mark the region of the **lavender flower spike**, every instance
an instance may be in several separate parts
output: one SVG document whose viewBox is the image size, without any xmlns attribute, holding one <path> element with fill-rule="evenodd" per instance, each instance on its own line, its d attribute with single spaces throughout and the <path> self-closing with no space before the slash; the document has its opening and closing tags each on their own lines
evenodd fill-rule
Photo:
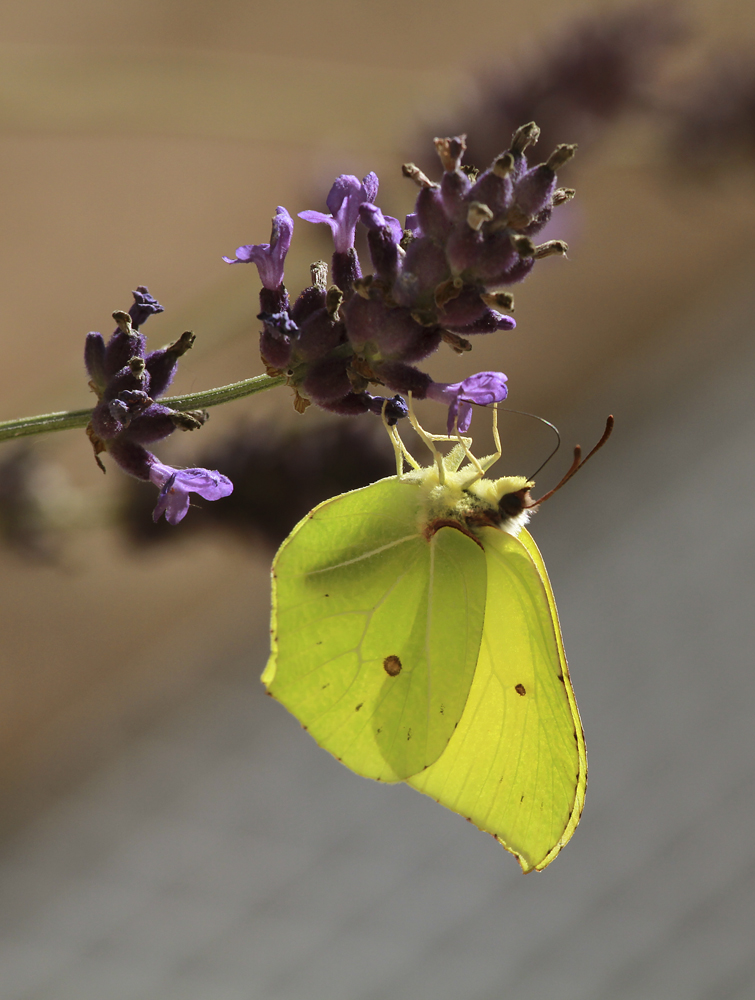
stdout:
<svg viewBox="0 0 755 1000">
<path fill-rule="evenodd" d="M 427 388 L 426 397 L 449 405 L 447 429 L 450 435 L 457 429 L 461 433 L 468 431 L 472 416 L 472 404 L 485 405 L 504 400 L 507 396 L 507 376 L 500 372 L 480 372 L 469 377 L 458 383 L 433 383 Z"/>
<path fill-rule="evenodd" d="M 292 217 L 284 207 L 278 206 L 272 222 L 271 242 L 267 244 L 246 245 L 236 248 L 236 258 L 223 257 L 224 262 L 231 263 L 251 262 L 256 263 L 263 286 L 272 291 L 278 290 L 283 280 L 285 257 L 290 247 L 294 224 Z"/>
<path fill-rule="evenodd" d="M 354 247 L 355 230 L 359 217 L 360 206 L 365 203 L 374 203 L 378 189 L 378 178 L 374 172 L 370 172 L 361 183 L 354 175 L 340 175 L 334 183 L 328 195 L 326 202 L 331 214 L 327 215 L 318 211 L 310 210 L 299 213 L 299 217 L 306 221 L 328 224 L 331 229 L 336 253 L 346 253 Z"/>
<path fill-rule="evenodd" d="M 175 525 L 181 521 L 188 511 L 190 503 L 189 492 L 195 492 L 207 500 L 216 500 L 230 495 L 233 490 L 233 484 L 228 478 L 218 472 L 200 468 L 178 470 L 163 464 L 152 456 L 149 475 L 150 481 L 161 489 L 153 515 L 153 521 L 157 521 L 163 513 L 170 524 Z"/>
</svg>

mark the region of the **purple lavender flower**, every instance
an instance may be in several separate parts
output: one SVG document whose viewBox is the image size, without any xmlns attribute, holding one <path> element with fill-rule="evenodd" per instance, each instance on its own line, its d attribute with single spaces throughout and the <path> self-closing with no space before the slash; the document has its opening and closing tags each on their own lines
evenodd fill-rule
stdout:
<svg viewBox="0 0 755 1000">
<path fill-rule="evenodd" d="M 198 429 L 208 416 L 203 411 L 176 411 L 153 400 L 166 390 L 175 372 L 179 358 L 194 344 L 194 335 L 188 331 L 168 347 L 145 354 L 145 337 L 134 330 L 135 323 L 164 310 L 141 285 L 134 293 L 135 303 L 131 311 L 113 313 L 119 326 L 106 346 L 100 334 L 91 332 L 86 340 L 85 363 L 98 401 L 87 429 L 97 462 L 105 472 L 98 455 L 106 451 L 123 471 L 138 479 L 152 482 L 161 489 L 154 519 L 164 513 L 169 523 L 176 524 L 185 516 L 189 505 L 189 492 L 193 491 L 210 500 L 226 496 L 234 489 L 230 481 L 219 473 L 199 468 L 180 471 L 162 464 L 144 445 L 167 437 L 178 427 L 184 430 Z"/>
<path fill-rule="evenodd" d="M 293 232 L 294 222 L 287 210 L 279 205 L 272 223 L 271 239 L 269 244 L 244 245 L 236 248 L 236 258 L 223 257 L 224 261 L 230 264 L 251 262 L 256 264 L 263 286 L 270 291 L 276 291 L 283 282 L 285 257 L 290 247 Z"/>
<path fill-rule="evenodd" d="M 426 397 L 449 405 L 447 428 L 450 435 L 457 430 L 462 433 L 468 430 L 472 417 L 472 404 L 487 405 L 504 400 L 507 396 L 507 377 L 503 373 L 487 371 L 475 374 L 458 383 L 431 383 L 426 392 Z"/>
<path fill-rule="evenodd" d="M 443 170 L 440 182 L 433 182 L 411 163 L 402 170 L 419 188 L 414 213 L 407 217 L 407 230 L 375 204 L 379 181 L 373 172 L 360 181 L 352 175 L 339 175 L 327 196 L 328 214 L 311 210 L 300 213 L 301 219 L 329 225 L 335 246 L 330 269 L 322 260 L 312 265 L 312 282 L 291 305 L 282 297 L 271 304 L 271 289 L 263 276 L 260 351 L 269 373 L 283 374 L 295 392 L 295 407 L 302 413 L 310 403 L 343 415 L 382 412 L 383 400 L 367 391 L 375 385 L 420 399 L 433 394 L 451 406 L 464 429 L 469 425 L 472 403 L 505 398 L 505 387 L 500 380 L 490 398 L 484 397 L 482 376 L 436 388 L 429 375 L 415 366 L 445 342 L 460 355 L 471 349 L 473 337 L 513 330 L 513 297 L 501 288 L 524 279 L 542 257 L 566 254 L 566 244 L 556 239 L 537 246 L 530 237 L 547 223 L 552 210 L 570 199 L 572 191 L 556 187 L 556 172 L 573 156 L 574 146 L 560 145 L 541 165 L 530 167 L 524 152 L 537 141 L 539 130 L 532 121 L 514 132 L 509 149 L 497 156 L 487 170 L 471 175 L 462 165 L 465 137 L 455 136 L 434 141 Z M 355 230 L 359 223 L 365 228 L 373 273 L 363 276 L 355 245 Z M 252 259 L 252 248 L 240 248 L 238 259 Z M 392 403 L 391 413 L 400 420 L 402 407 Z"/>
<path fill-rule="evenodd" d="M 361 183 L 354 175 L 340 175 L 334 183 L 327 197 L 326 202 L 331 214 L 327 215 L 317 211 L 309 210 L 299 213 L 299 217 L 306 221 L 328 224 L 331 229 L 336 253 L 346 253 L 354 247 L 354 241 L 360 206 L 365 203 L 374 203 L 377 194 L 379 182 L 375 172 L 370 172 Z"/>
<path fill-rule="evenodd" d="M 158 500 L 153 513 L 153 519 L 156 523 L 164 513 L 166 520 L 174 526 L 183 519 L 188 511 L 190 500 L 189 493 L 193 492 L 210 501 L 229 496 L 233 490 L 233 484 L 227 477 L 218 472 L 200 468 L 179 470 L 163 464 L 152 455 L 149 476 L 150 481 L 160 489 Z"/>
<path fill-rule="evenodd" d="M 650 96 L 661 75 L 668 51 L 687 36 L 687 16 L 682 5 L 654 2 L 616 5 L 616 10 L 599 9 L 565 22 L 527 61 L 505 57 L 498 72 L 482 71 L 479 102 L 463 110 L 464 129 L 470 135 L 469 154 L 476 164 L 488 163 L 518 124 L 535 119 L 542 130 L 542 142 L 549 148 L 567 134 L 585 151 L 597 142 L 613 122 L 626 113 L 655 107 L 657 100 Z M 455 132 L 461 123 L 446 119 L 445 125 L 435 124 L 429 137 Z M 719 99 L 718 108 L 725 106 L 728 94 Z"/>
</svg>

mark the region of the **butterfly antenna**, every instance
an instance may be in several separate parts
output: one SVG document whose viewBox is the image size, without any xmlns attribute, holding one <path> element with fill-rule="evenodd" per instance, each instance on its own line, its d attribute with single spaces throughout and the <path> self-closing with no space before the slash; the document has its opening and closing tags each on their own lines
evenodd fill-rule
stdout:
<svg viewBox="0 0 755 1000">
<path fill-rule="evenodd" d="M 539 415 L 506 407 L 502 412 L 523 415 L 539 421 L 544 424 L 552 430 L 556 436 L 557 442 L 555 446 L 551 452 L 541 464 L 527 479 L 533 480 L 555 455 L 560 448 L 562 442 L 560 434 L 556 426 L 546 419 Z M 500 445 L 497 433 L 497 425 L 494 428 L 494 434 L 496 438 L 498 451 L 500 454 Z"/>
<path fill-rule="evenodd" d="M 536 506 L 542 503 L 549 498 L 566 484 L 576 473 L 608 440 L 613 430 L 614 424 L 614 418 L 612 414 L 607 419 L 605 429 L 601 438 L 584 459 L 581 458 L 581 448 L 578 444 L 574 449 L 574 456 L 572 464 L 567 472 L 558 483 L 557 485 L 537 500 L 534 500 L 530 506 Z"/>
</svg>

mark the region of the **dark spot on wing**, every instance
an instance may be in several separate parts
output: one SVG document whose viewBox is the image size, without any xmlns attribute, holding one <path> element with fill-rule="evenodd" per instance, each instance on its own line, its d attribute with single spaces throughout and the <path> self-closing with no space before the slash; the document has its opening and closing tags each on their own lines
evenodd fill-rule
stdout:
<svg viewBox="0 0 755 1000">
<path fill-rule="evenodd" d="M 327 683 L 321 686 L 321 690 L 325 690 L 328 686 L 329 687 L 330 682 L 327 682 Z"/>
<path fill-rule="evenodd" d="M 524 696 L 526 694 L 526 690 L 523 684 L 519 683 L 515 686 L 515 690 L 520 696 Z"/>
<path fill-rule="evenodd" d="M 329 594 L 325 593 L 327 594 L 322 595 L 327 598 L 328 596 L 329 598 Z"/>
<path fill-rule="evenodd" d="M 322 643 L 321 639 L 320 641 L 315 642 L 316 645 L 321 645 Z"/>
<path fill-rule="evenodd" d="M 411 739 L 411 729 L 410 727 L 407 731 L 407 741 Z"/>
<path fill-rule="evenodd" d="M 444 713 L 444 707 L 442 704 L 439 709 L 440 714 L 443 715 Z"/>
<path fill-rule="evenodd" d="M 359 703 L 355 708 L 355 711 L 359 711 L 363 705 L 363 703 Z"/>
<path fill-rule="evenodd" d="M 378 734 L 382 732 L 382 728 L 378 728 L 376 731 L 377 735 Z"/>
<path fill-rule="evenodd" d="M 392 677 L 398 676 L 402 669 L 402 665 L 401 661 L 397 655 L 391 654 L 384 658 L 383 666 L 387 674 Z"/>
</svg>

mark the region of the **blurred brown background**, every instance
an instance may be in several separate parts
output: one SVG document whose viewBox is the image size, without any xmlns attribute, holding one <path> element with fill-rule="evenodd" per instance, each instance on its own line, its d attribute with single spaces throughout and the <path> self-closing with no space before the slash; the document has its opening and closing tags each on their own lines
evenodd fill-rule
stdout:
<svg viewBox="0 0 755 1000">
<path fill-rule="evenodd" d="M 534 66 L 579 16 L 613 15 L 628 5 L 616 2 L 394 2 L 380 4 L 218 1 L 193 3 L 79 0 L 73 3 L 6 2 L 0 15 L 0 126 L 2 341 L 0 419 L 90 404 L 81 358 L 86 331 L 111 332 L 111 311 L 129 307 L 131 289 L 142 283 L 167 307 L 144 330 L 155 347 L 192 328 L 198 343 L 180 365 L 176 393 L 233 382 L 261 371 L 256 345 L 257 274 L 221 263 L 240 244 L 267 240 L 274 206 L 320 209 L 335 174 L 378 172 L 381 208 L 402 218 L 415 194 L 399 174 L 402 161 L 422 156 L 432 136 L 480 108 L 488 86 L 479 71 Z M 706 426 L 741 432 L 744 412 L 726 407 L 737 394 L 725 379 L 746 369 L 739 359 L 751 337 L 755 158 L 704 172 L 672 157 L 664 109 L 641 100 L 607 124 L 559 179 L 579 193 L 553 226 L 571 245 L 569 260 L 546 259 L 516 292 L 517 332 L 476 346 L 472 358 L 438 354 L 429 365 L 435 379 L 456 380 L 476 369 L 501 368 L 510 376 L 511 406 L 541 414 L 558 424 L 566 443 L 596 439 L 609 409 L 618 417 L 614 458 L 591 464 L 571 500 L 540 515 L 569 644 L 569 561 L 582 557 L 582 580 L 590 580 L 594 539 L 624 538 L 630 512 L 652 518 L 655 505 L 673 510 L 678 497 L 663 492 L 678 463 L 704 453 Z M 41 484 L 64 540 L 54 561 L 31 559 L 9 547 L 1 551 L 0 811 L 12 851 L 45 822 L 53 845 L 55 812 L 95 774 L 102 776 L 173 711 L 188 711 L 194 720 L 224 683 L 248 696 L 264 663 L 267 639 L 269 546 L 243 544 L 231 533 L 190 531 L 173 545 L 136 548 L 117 525 L 121 473 L 111 465 L 103 478 L 82 432 L 66 432 L 34 444 L 59 477 Z M 651 83 L 668 111 L 712 52 L 755 51 L 755 13 L 744 0 L 699 0 L 675 8 L 683 30 L 659 61 Z M 300 421 L 282 390 L 213 410 L 207 428 L 155 449 L 163 459 L 192 464 L 199 449 L 247 416 L 279 427 Z M 173 996 L 159 977 L 125 991 L 117 965 L 103 964 L 92 993 L 83 958 L 62 986 L 54 969 L 34 987 L 21 971 L 3 996 L 28 998 Z M 716 517 L 726 492 L 751 508 L 740 466 L 752 449 L 746 445 L 717 479 L 676 482 L 676 490 L 699 501 L 682 516 L 691 540 Z M 208 978 L 197 997 L 424 996 L 345 986 L 255 988 L 252 965 L 247 992 Z M 308 282 L 308 262 L 328 253 L 323 228 L 297 224 L 285 282 L 294 292 Z M 749 996 L 750 979 L 726 992 L 676 992 L 672 980 L 634 986 L 619 952 L 614 991 L 600 996 Z M 550 441 L 517 423 L 505 431 L 511 472 L 537 465 Z M 585 984 L 564 990 L 555 970 L 552 984 L 512 977 L 513 996 L 594 996 Z M 681 571 L 667 561 L 644 566 L 640 579 L 666 574 L 665 593 Z M 473 990 L 433 996 L 501 996 L 493 972 Z M 608 652 L 622 641 L 589 615 Z M 258 698 L 248 717 L 277 732 L 282 715 L 263 723 Z M 584 824 L 609 822 L 595 806 L 589 794 Z M 693 405 L 704 430 L 691 431 L 681 418 Z M 594 686 L 615 668 L 605 660 L 590 678 Z M 241 853 L 237 865 L 265 867 L 262 858 Z M 653 736 L 628 726 L 633 747 Z M 437 852 L 435 862 L 454 868 L 454 853 Z M 137 968 L 143 955 L 136 944 L 125 966 Z M 26 943 L 29 969 L 43 953 Z M 574 660 L 577 695 L 587 678 Z M 152 766 L 146 752 L 130 777 Z M 259 799 L 253 808 L 272 811 L 274 800 Z M 332 791 L 346 815 L 355 807 Z M 749 577 L 737 589 L 746 607 Z M 661 641 L 647 661 L 665 657 Z M 175 996 L 194 997 L 186 981 Z M 570 866 L 572 847 L 555 865 Z M 475 851 L 494 849 L 480 837 Z M 719 392 L 708 391 L 720 371 Z"/>
</svg>

